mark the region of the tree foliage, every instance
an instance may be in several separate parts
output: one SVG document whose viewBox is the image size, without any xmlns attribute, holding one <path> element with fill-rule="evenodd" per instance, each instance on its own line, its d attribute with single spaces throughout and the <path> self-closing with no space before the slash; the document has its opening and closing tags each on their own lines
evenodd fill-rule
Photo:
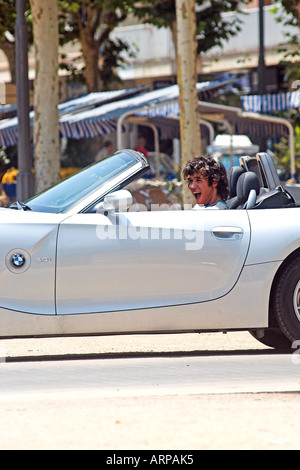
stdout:
<svg viewBox="0 0 300 470">
<path fill-rule="evenodd" d="M 277 168 L 282 172 L 285 179 L 293 176 L 290 173 L 290 160 L 291 156 L 287 138 L 283 137 L 279 143 L 274 144 L 274 158 Z M 296 171 L 299 181 L 300 173 L 300 126 L 295 126 L 294 146 L 295 156 Z"/>
<path fill-rule="evenodd" d="M 241 26 L 241 20 L 237 17 L 232 20 L 232 16 L 228 19 L 221 15 L 227 12 L 240 11 L 241 6 L 245 5 L 248 1 L 228 0 L 198 0 L 196 3 L 196 28 L 198 47 L 198 53 L 203 53 L 215 46 L 222 46 L 223 42 L 229 39 L 239 31 Z M 145 23 L 151 23 L 158 27 L 170 27 L 175 37 L 176 18 L 175 0 L 155 0 L 151 3 L 147 0 L 141 0 L 138 4 L 134 5 L 134 15 Z"/>
<path fill-rule="evenodd" d="M 65 0 L 59 0 L 61 32 L 61 41 L 65 42 L 80 39 L 85 66 L 83 72 L 90 92 L 100 89 L 108 89 L 111 82 L 118 80 L 116 68 L 122 64 L 123 58 L 122 53 L 125 49 L 129 54 L 134 54 L 127 43 L 122 40 L 112 40 L 109 36 L 111 31 L 118 26 L 131 14 L 144 23 L 150 23 L 158 27 L 170 27 L 173 35 L 174 42 L 176 47 L 176 17 L 175 0 L 155 0 L 151 3 L 147 0 L 136 2 L 132 0 L 85 0 L 81 1 Z M 230 19 L 223 18 L 222 13 L 239 10 L 240 6 L 248 1 L 226 0 L 198 0 L 197 7 L 197 31 L 198 53 L 205 52 L 215 45 L 222 46 L 223 41 L 227 40 L 240 30 L 240 18 Z M 103 60 L 97 65 L 99 50 Z"/>
<path fill-rule="evenodd" d="M 12 34 L 14 34 L 15 25 L 16 17 L 16 4 L 15 0 L 0 0 L 0 39 L 1 43 L 7 41 L 6 32 L 8 31 Z"/>
<path fill-rule="evenodd" d="M 80 1 L 64 0 L 58 0 L 60 13 L 59 17 L 60 23 L 60 33 L 61 43 L 65 43 L 70 41 L 79 40 L 81 44 L 83 57 L 85 66 L 82 71 L 88 87 L 89 92 L 98 91 L 101 89 L 109 89 L 110 84 L 119 80 L 116 71 L 116 67 L 122 64 L 123 59 L 121 54 L 124 49 L 129 51 L 129 47 L 126 42 L 119 40 L 113 40 L 108 36 L 121 22 L 125 20 L 130 11 L 134 0 L 84 0 Z M 103 59 L 99 61 L 99 51 Z"/>
<path fill-rule="evenodd" d="M 151 23 L 158 27 L 170 27 L 176 44 L 176 21 L 175 0 L 155 0 L 151 3 L 147 0 L 142 0 L 138 2 L 134 0 L 58 0 L 59 16 L 60 40 L 61 45 L 74 41 L 79 41 L 81 45 L 84 68 L 80 71 L 74 63 L 63 66 L 79 78 L 84 78 L 90 92 L 108 89 L 120 80 L 116 72 L 118 66 L 125 64 L 123 50 L 132 57 L 135 53 L 123 39 L 110 39 L 110 33 L 118 26 L 131 14 L 144 23 Z M 205 52 L 215 45 L 222 46 L 222 42 L 234 35 L 240 28 L 240 19 L 225 19 L 221 13 L 239 10 L 240 6 L 248 1 L 228 0 L 197 0 L 197 31 L 198 53 Z M 11 71 L 15 81 L 15 66 L 14 43 L 9 41 L 7 37 L 13 38 L 16 18 L 16 0 L 0 0 L 0 47 L 6 54 L 10 63 Z M 29 0 L 26 0 L 26 6 L 29 29 L 29 42 L 32 43 L 32 35 L 30 5 Z"/>
<path fill-rule="evenodd" d="M 0 0 L 0 48 L 5 54 L 9 63 L 11 75 L 11 79 L 12 83 L 16 83 L 16 72 L 15 49 L 15 27 L 17 14 L 16 13 L 16 0 Z M 31 17 L 29 0 L 26 0 L 25 4 L 26 14 L 28 26 L 28 40 L 31 45 L 33 40 L 32 31 L 32 24 Z"/>
<path fill-rule="evenodd" d="M 277 21 L 281 23 L 285 29 L 286 43 L 279 45 L 278 51 L 283 53 L 284 58 L 283 61 L 286 67 L 286 79 L 292 82 L 300 79 L 300 4 L 299 0 L 282 0 L 281 2 L 284 10 L 284 14 L 279 14 L 279 9 L 277 5 L 271 10 L 276 16 Z M 285 28 L 293 26 L 293 31 L 289 28 L 290 32 Z"/>
</svg>

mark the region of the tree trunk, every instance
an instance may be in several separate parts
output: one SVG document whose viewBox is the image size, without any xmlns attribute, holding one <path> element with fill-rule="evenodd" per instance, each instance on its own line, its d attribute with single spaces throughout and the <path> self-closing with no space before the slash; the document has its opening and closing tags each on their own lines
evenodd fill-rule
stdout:
<svg viewBox="0 0 300 470">
<path fill-rule="evenodd" d="M 39 192 L 49 187 L 59 181 L 60 177 L 60 158 L 58 114 L 58 17 L 57 0 L 30 0 L 33 18 L 33 29 L 35 50 L 36 68 L 36 72 L 34 92 L 34 107 L 35 111 L 34 130 L 34 164 L 35 170 L 36 192 Z"/>
<path fill-rule="evenodd" d="M 296 16 L 299 28 L 300 26 L 300 4 L 298 0 L 296 0 L 295 3 L 295 8 Z"/>
<path fill-rule="evenodd" d="M 96 39 L 95 35 L 100 24 L 103 12 L 102 8 L 100 8 L 92 2 L 88 4 L 85 11 L 86 15 L 86 19 L 84 22 L 79 12 L 74 13 L 73 18 L 77 24 L 79 31 L 80 40 L 85 64 L 85 70 L 84 74 L 88 90 L 89 93 L 100 91 L 100 85 L 98 65 L 98 54 L 100 43 L 100 39 Z"/>
<path fill-rule="evenodd" d="M 188 160 L 200 155 L 201 151 L 201 143 L 198 104 L 196 85 L 197 81 L 196 66 L 197 50 L 196 31 L 195 0 L 176 0 L 177 34 L 177 52 L 178 74 L 178 81 L 180 93 L 180 124 L 181 146 L 181 163 L 182 169 Z M 193 204 L 194 200 L 189 191 L 186 184 L 183 184 L 182 195 L 184 204 Z"/>
<path fill-rule="evenodd" d="M 89 93 L 96 92 L 100 90 L 99 76 L 98 65 L 98 43 L 92 39 L 94 38 L 88 36 L 89 32 L 88 27 L 81 34 L 81 41 L 82 49 L 85 65 L 85 77 L 88 90 Z"/>
</svg>

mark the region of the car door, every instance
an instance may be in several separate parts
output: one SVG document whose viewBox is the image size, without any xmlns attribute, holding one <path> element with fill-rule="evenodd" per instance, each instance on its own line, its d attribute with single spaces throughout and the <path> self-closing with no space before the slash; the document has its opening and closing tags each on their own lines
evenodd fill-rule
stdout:
<svg viewBox="0 0 300 470">
<path fill-rule="evenodd" d="M 105 312 L 185 304 L 211 301 L 227 294 L 236 283 L 243 267 L 249 246 L 250 232 L 247 211 L 206 210 L 134 212 L 102 214 L 79 214 L 71 216 L 60 224 L 57 248 L 56 298 L 58 314 Z"/>
</svg>

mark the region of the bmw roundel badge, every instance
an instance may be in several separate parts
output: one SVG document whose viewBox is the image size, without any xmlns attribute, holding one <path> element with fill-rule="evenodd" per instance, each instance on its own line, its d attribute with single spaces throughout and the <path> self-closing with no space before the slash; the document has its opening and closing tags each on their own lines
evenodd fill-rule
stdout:
<svg viewBox="0 0 300 470">
<path fill-rule="evenodd" d="M 18 253 L 16 253 L 11 256 L 11 262 L 13 266 L 19 268 L 24 266 L 25 262 L 25 258 L 22 254 Z"/>
<path fill-rule="evenodd" d="M 15 248 L 8 252 L 5 258 L 6 268 L 7 266 L 8 270 L 15 274 L 22 274 L 27 271 L 30 267 L 31 263 L 31 258 L 29 253 L 25 250 L 23 248 L 15 247 Z"/>
</svg>

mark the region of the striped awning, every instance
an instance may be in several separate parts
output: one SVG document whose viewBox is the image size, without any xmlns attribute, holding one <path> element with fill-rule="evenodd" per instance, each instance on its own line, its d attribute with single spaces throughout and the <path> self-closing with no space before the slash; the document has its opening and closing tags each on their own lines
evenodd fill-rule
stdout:
<svg viewBox="0 0 300 470">
<path fill-rule="evenodd" d="M 82 135 L 82 129 L 75 126 L 71 131 L 65 123 L 61 125 L 60 120 L 63 117 L 67 118 L 68 116 L 85 111 L 92 110 L 100 106 L 126 98 L 134 96 L 140 93 L 143 93 L 150 88 L 146 85 L 129 89 L 125 89 L 112 91 L 93 93 L 58 104 L 59 122 L 59 128 L 62 135 L 69 137 L 76 135 L 76 139 L 84 138 L 89 132 L 90 136 L 97 135 L 104 135 L 108 133 L 114 132 L 116 128 L 116 124 L 114 120 L 95 124 L 92 127 L 86 134 Z M 5 105 L 0 107 L 0 113 L 2 112 L 2 119 L 0 114 L 0 146 L 8 147 L 17 144 L 18 140 L 18 116 L 10 117 L 9 112 L 16 114 L 16 106 Z M 30 118 L 30 126 L 33 127 L 34 111 L 31 111 L 29 116 Z"/>
<path fill-rule="evenodd" d="M 179 116 L 179 88 L 177 84 L 167 87 L 151 91 L 129 99 L 121 100 L 116 103 L 110 103 L 99 108 L 74 115 L 67 116 L 60 119 L 60 131 L 62 136 L 75 139 L 95 137 L 107 133 L 112 132 L 116 129 L 117 121 L 120 117 L 127 113 L 131 114 L 146 115 L 151 118 L 158 117 L 168 117 L 174 115 Z M 234 79 L 223 81 L 209 81 L 198 83 L 197 86 L 198 97 L 201 99 L 207 99 L 213 92 L 229 83 L 233 83 Z"/>
<path fill-rule="evenodd" d="M 258 138 L 262 136 L 269 138 L 288 136 L 290 131 L 289 121 L 279 117 L 266 114 L 257 113 L 246 111 L 240 108 L 213 103 L 199 102 L 199 109 L 201 114 L 206 116 L 209 121 L 209 116 L 211 113 L 213 119 L 214 114 L 219 114 L 225 122 L 226 121 L 231 124 L 233 134 L 245 134 L 252 138 Z"/>
<path fill-rule="evenodd" d="M 82 121 L 78 121 L 69 118 L 66 120 L 60 118 L 59 123 L 60 136 L 65 138 L 80 139 L 91 138 L 99 136 L 103 136 L 115 132 L 117 127 L 116 119 L 90 120 Z"/>
<path fill-rule="evenodd" d="M 149 86 L 145 85 L 129 89 L 125 89 L 110 91 L 89 93 L 89 94 L 73 99 L 63 102 L 58 105 L 59 114 L 60 116 L 88 110 L 110 102 L 116 101 L 134 96 L 138 94 L 143 93 L 149 90 Z"/>
<path fill-rule="evenodd" d="M 95 93 L 73 100 L 59 104 L 59 129 L 61 137 L 77 139 L 88 138 L 106 135 L 116 131 L 117 121 L 119 117 L 128 112 L 140 112 L 142 109 L 156 116 L 162 116 L 167 117 L 171 115 L 179 115 L 179 88 L 177 84 L 171 86 L 144 93 L 146 87 L 139 87 L 128 90 L 120 90 L 112 92 Z M 6 147 L 11 145 L 15 145 L 18 141 L 18 117 L 0 122 L 0 145 Z M 233 82 L 235 78 L 223 81 L 210 81 L 202 82 L 197 84 L 197 90 L 199 99 L 207 99 L 217 90 Z M 34 112 L 30 112 L 30 122 L 32 127 L 34 116 Z"/>
<path fill-rule="evenodd" d="M 17 106 L 15 105 L 0 105 L 0 120 L 3 119 L 7 119 L 16 116 L 17 112 Z"/>
<path fill-rule="evenodd" d="M 17 144 L 18 140 L 18 117 L 14 117 L 10 119 L 1 120 L 0 123 L 0 146 L 6 147 L 11 146 Z M 32 110 L 29 115 L 30 121 L 30 125 L 32 128 L 33 123 L 34 113 Z"/>
<path fill-rule="evenodd" d="M 291 109 L 296 109 L 300 107 L 300 90 L 291 92 L 274 94 L 258 95 L 252 95 L 242 96 L 242 105 L 244 110 L 249 112 L 266 113 L 284 111 Z"/>
<path fill-rule="evenodd" d="M 159 118 L 178 117 L 180 112 L 180 107 L 178 97 L 175 101 L 168 102 L 164 103 L 160 106 L 157 105 L 138 112 L 137 115 L 142 116 L 146 116 L 150 118 Z M 230 78 L 232 79 L 214 81 L 210 82 L 203 82 L 197 83 L 197 89 L 198 99 L 202 101 L 209 100 L 215 92 L 221 88 L 223 88 L 227 85 L 231 85 L 237 78 Z M 177 95 L 179 98 L 179 90 L 177 85 L 173 85 L 178 88 L 176 89 Z"/>
</svg>

